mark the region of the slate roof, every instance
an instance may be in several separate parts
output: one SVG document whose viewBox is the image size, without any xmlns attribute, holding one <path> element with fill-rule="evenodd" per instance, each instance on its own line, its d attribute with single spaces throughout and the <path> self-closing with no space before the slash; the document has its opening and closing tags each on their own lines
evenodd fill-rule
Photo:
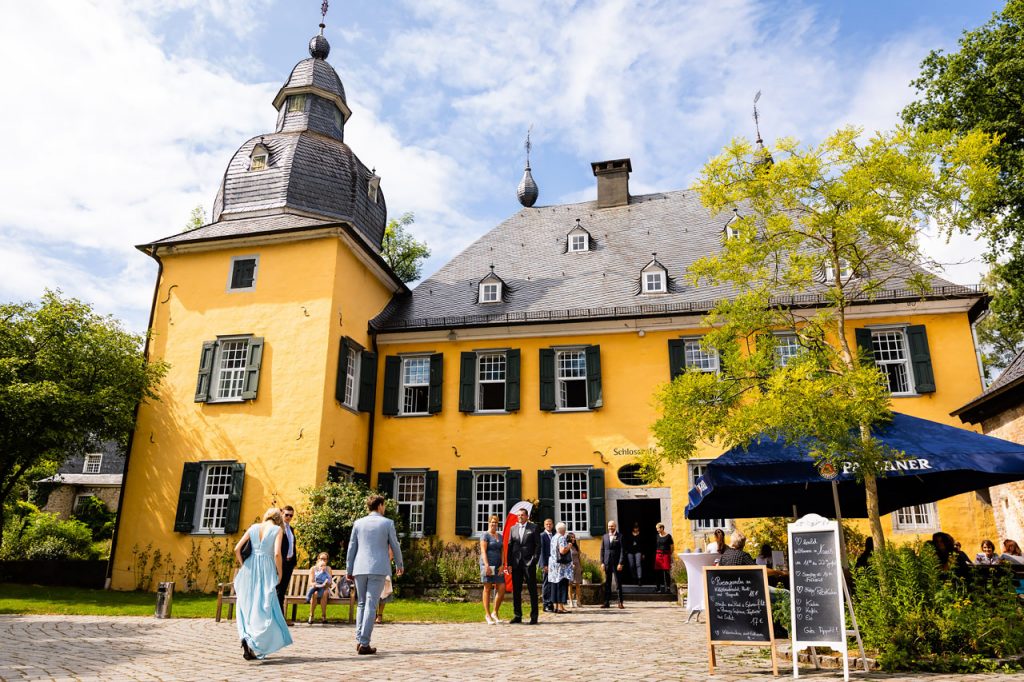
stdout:
<svg viewBox="0 0 1024 682">
<path fill-rule="evenodd" d="M 295 230 L 312 229 L 334 224 L 332 221 L 311 218 L 300 215 L 285 213 L 273 215 L 232 219 L 226 218 L 217 222 L 208 224 L 199 228 L 160 239 L 148 244 L 138 245 L 139 249 L 185 243 L 241 237 Z"/>
<path fill-rule="evenodd" d="M 598 209 L 595 201 L 572 204 L 522 209 L 465 249 L 407 296 L 397 298 L 371 324 L 379 330 L 446 328 L 589 319 L 626 318 L 705 312 L 715 301 L 731 295 L 729 287 L 694 287 L 685 281 L 685 274 L 694 261 L 721 248 L 724 226 L 732 217 L 731 212 L 712 217 L 693 190 L 682 190 L 631 197 L 627 206 Z M 482 305 L 476 303 L 477 284 L 493 263 L 509 288 L 502 303 Z M 669 293 L 640 295 L 640 270 L 655 257 L 669 271 Z M 877 297 L 886 301 L 901 298 L 920 299 L 919 295 L 904 289 L 903 282 L 914 268 L 894 264 L 892 290 Z M 576 226 L 576 217 L 593 238 L 590 252 L 566 253 L 566 238 Z M 936 277 L 932 281 L 936 295 L 982 297 L 975 287 L 962 287 Z M 812 305 L 822 292 L 811 291 L 795 303 Z"/>
<path fill-rule="evenodd" d="M 1002 373 L 980 394 L 950 414 L 954 416 L 959 416 L 961 420 L 973 423 L 978 423 L 1016 404 L 1024 403 L 1024 392 L 1018 392 L 1024 385 L 1024 350 L 1022 350 L 1010 363 Z"/>
<path fill-rule="evenodd" d="M 347 104 L 345 92 L 341 79 L 331 65 L 324 60 L 311 57 L 298 62 L 292 71 L 287 82 L 282 86 L 281 90 L 311 86 L 316 87 L 337 95 Z"/>
<path fill-rule="evenodd" d="M 40 483 L 56 483 L 68 485 L 103 486 L 119 486 L 122 484 L 123 474 L 79 474 L 57 474 L 38 481 Z"/>
<path fill-rule="evenodd" d="M 58 475 L 84 475 L 89 477 L 104 475 L 121 475 L 124 469 L 125 457 L 123 449 L 114 441 L 103 441 L 81 453 L 70 456 L 58 470 Z M 83 474 L 85 454 L 103 454 L 99 474 Z"/>
</svg>

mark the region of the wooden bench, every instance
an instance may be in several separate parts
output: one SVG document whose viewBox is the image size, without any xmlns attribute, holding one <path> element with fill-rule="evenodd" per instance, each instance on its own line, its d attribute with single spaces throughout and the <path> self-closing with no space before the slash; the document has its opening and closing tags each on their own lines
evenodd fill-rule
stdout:
<svg viewBox="0 0 1024 682">
<path fill-rule="evenodd" d="M 288 590 L 285 597 L 285 615 L 287 622 L 293 623 L 296 617 L 297 608 L 300 603 L 306 603 L 306 595 L 309 585 L 309 574 L 308 569 L 295 571 L 291 577 Z M 328 605 L 338 605 L 347 603 L 349 607 L 347 623 L 352 623 L 354 619 L 354 613 L 356 602 L 355 586 L 353 585 L 348 598 L 340 597 L 340 584 L 345 578 L 345 571 L 336 569 L 332 571 L 331 587 L 328 598 Z M 220 623 L 223 606 L 227 606 L 227 620 L 233 619 L 237 597 L 234 592 L 234 586 L 233 581 L 228 583 L 219 583 L 218 588 L 215 621 Z M 292 606 L 289 619 L 288 606 Z"/>
</svg>

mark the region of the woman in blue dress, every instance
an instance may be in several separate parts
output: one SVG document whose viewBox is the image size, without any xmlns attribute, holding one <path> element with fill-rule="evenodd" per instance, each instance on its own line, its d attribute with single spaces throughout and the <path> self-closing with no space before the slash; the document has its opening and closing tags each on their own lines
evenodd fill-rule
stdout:
<svg viewBox="0 0 1024 682">
<path fill-rule="evenodd" d="M 480 561 L 481 581 L 483 585 L 483 605 L 485 613 L 485 621 L 489 624 L 496 624 L 501 623 L 499 612 L 505 593 L 505 582 L 502 570 L 503 564 L 503 537 L 498 533 L 499 517 L 491 514 L 488 524 L 488 530 L 480 539 Z M 492 590 L 495 594 L 493 608 L 490 601 Z"/>
<path fill-rule="evenodd" d="M 282 574 L 282 527 L 283 521 L 280 510 L 271 507 L 264 515 L 262 523 L 252 525 L 235 547 L 235 556 L 242 566 L 234 580 L 237 616 L 236 621 L 244 658 L 248 660 L 265 658 L 269 654 L 291 644 L 292 640 L 277 595 L 276 588 Z M 252 551 L 243 563 L 241 552 L 246 542 L 251 543 Z"/>
<path fill-rule="evenodd" d="M 567 528 L 565 523 L 559 522 L 556 526 L 556 532 L 551 541 L 551 553 L 548 559 L 548 569 L 547 580 L 555 585 L 553 592 L 555 613 L 567 613 L 565 606 L 568 600 L 568 585 L 573 576 L 573 570 L 571 552 L 566 533 Z"/>
</svg>

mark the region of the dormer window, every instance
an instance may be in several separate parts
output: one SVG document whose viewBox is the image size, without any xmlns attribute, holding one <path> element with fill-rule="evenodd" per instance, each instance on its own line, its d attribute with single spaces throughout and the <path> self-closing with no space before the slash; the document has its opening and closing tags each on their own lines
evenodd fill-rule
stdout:
<svg viewBox="0 0 1024 682">
<path fill-rule="evenodd" d="M 575 227 L 567 234 L 567 252 L 574 253 L 586 252 L 590 250 L 591 246 L 591 240 L 589 232 L 580 225 L 580 219 L 577 218 Z"/>
<path fill-rule="evenodd" d="M 667 272 L 666 268 L 655 258 L 644 267 L 641 272 L 641 293 L 646 294 L 656 294 L 667 293 L 668 289 Z"/>
<path fill-rule="evenodd" d="M 303 93 L 298 95 L 293 95 L 288 97 L 287 104 L 287 112 L 303 112 L 305 109 L 306 97 Z"/>
<path fill-rule="evenodd" d="M 501 297 L 500 284 L 495 282 L 489 282 L 480 284 L 480 303 L 491 303 L 500 302 Z"/>
<path fill-rule="evenodd" d="M 726 224 L 724 230 L 724 236 L 726 240 L 731 239 L 738 238 L 740 234 L 739 227 L 740 216 L 734 208 L 734 215 Z"/>
<path fill-rule="evenodd" d="M 377 203 L 378 199 L 380 182 L 380 177 L 374 173 L 368 182 L 368 196 L 372 202 Z"/>
<path fill-rule="evenodd" d="M 250 171 L 258 171 L 265 170 L 269 164 L 269 151 L 267 147 L 261 143 L 259 143 L 254 146 L 250 159 Z"/>
<path fill-rule="evenodd" d="M 846 280 L 852 277 L 853 273 L 852 267 L 846 259 L 839 259 L 839 278 L 842 280 Z M 836 277 L 835 269 L 832 262 L 827 262 L 824 267 L 824 281 L 827 283 L 834 282 Z"/>
<path fill-rule="evenodd" d="M 490 273 L 480 280 L 478 287 L 478 302 L 481 304 L 490 304 L 499 303 L 503 301 L 506 288 L 502 279 L 494 273 L 494 267 L 492 264 Z"/>
</svg>

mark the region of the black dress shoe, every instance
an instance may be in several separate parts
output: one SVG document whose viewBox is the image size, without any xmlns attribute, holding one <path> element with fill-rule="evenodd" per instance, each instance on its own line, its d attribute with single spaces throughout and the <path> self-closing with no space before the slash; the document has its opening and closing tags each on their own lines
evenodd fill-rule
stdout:
<svg viewBox="0 0 1024 682">
<path fill-rule="evenodd" d="M 528 621 L 528 624 L 533 625 L 539 624 L 537 619 L 530 619 L 532 620 Z"/>
<path fill-rule="evenodd" d="M 605 609 L 610 608 L 610 604 L 606 603 L 604 604 L 599 607 Z"/>
<path fill-rule="evenodd" d="M 511 624 L 520 624 L 523 622 L 521 617 L 519 616 L 515 616 L 508 622 Z"/>
<path fill-rule="evenodd" d="M 360 645 L 357 653 L 360 655 L 372 655 L 376 653 L 376 648 L 366 645 Z"/>
<path fill-rule="evenodd" d="M 257 658 L 250 648 L 245 640 L 241 640 L 241 646 L 243 650 L 243 658 L 246 660 L 253 660 Z"/>
</svg>

